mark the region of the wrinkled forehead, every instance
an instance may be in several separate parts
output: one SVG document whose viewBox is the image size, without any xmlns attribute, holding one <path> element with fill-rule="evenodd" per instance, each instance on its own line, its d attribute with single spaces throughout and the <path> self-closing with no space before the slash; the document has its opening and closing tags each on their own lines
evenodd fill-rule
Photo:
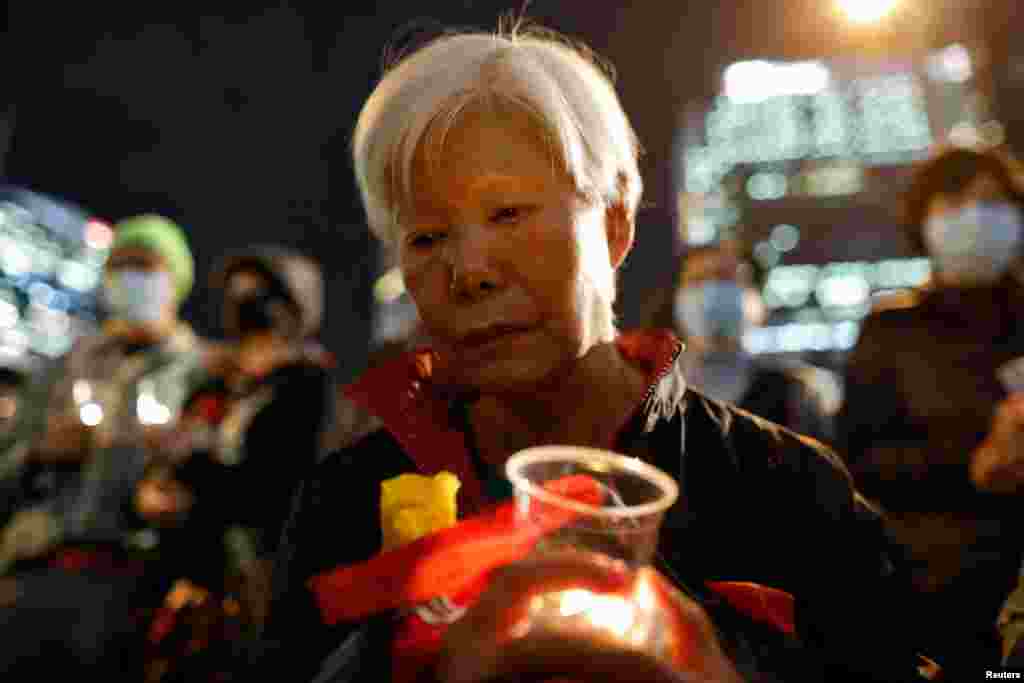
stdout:
<svg viewBox="0 0 1024 683">
<path fill-rule="evenodd" d="M 402 216 L 408 216 L 471 200 L 476 193 L 510 186 L 539 191 L 557 182 L 573 187 L 557 144 L 539 119 L 524 106 L 491 98 L 474 102 L 439 115 L 422 135 L 411 154 L 408 184 L 393 182 L 394 202 Z"/>
</svg>

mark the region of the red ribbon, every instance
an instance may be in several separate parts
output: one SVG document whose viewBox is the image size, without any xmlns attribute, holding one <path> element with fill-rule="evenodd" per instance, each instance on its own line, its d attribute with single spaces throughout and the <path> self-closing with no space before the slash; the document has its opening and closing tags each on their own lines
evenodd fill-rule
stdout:
<svg viewBox="0 0 1024 683">
<path fill-rule="evenodd" d="M 567 510 L 550 510 L 525 524 L 519 519 L 515 502 L 506 502 L 457 524 L 390 551 L 383 552 L 360 564 L 339 567 L 308 580 L 326 624 L 359 620 L 384 611 L 412 608 L 439 597 L 455 597 L 460 606 L 468 607 L 485 586 L 488 574 L 494 569 L 525 558 L 543 536 L 573 521 L 577 514 Z M 428 624 L 412 612 L 401 623 L 394 642 L 393 679 L 405 683 L 433 680 L 433 666 L 442 641 L 446 624 Z M 794 633 L 793 596 L 752 582 L 708 582 L 708 587 L 742 613 L 789 633 Z M 549 482 L 546 489 L 585 504 L 600 504 L 602 493 L 599 483 L 586 475 L 578 475 Z M 670 659 L 684 666 L 696 655 L 689 650 L 693 639 L 680 615 L 669 609 L 674 618 L 670 629 L 675 635 Z M 667 595 L 658 595 L 665 604 L 673 603 Z"/>
<path fill-rule="evenodd" d="M 518 519 L 515 502 L 505 502 L 479 515 L 395 549 L 383 552 L 358 565 L 343 566 L 311 578 L 308 583 L 316 597 L 324 622 L 329 624 L 360 619 L 384 611 L 419 605 L 433 598 L 460 594 L 493 569 L 522 559 L 528 555 L 541 537 L 572 521 L 578 515 L 570 510 L 549 506 L 527 524 Z M 588 475 L 575 475 L 550 482 L 544 486 L 553 493 L 586 504 L 599 505 L 602 494 L 600 485 Z"/>
</svg>

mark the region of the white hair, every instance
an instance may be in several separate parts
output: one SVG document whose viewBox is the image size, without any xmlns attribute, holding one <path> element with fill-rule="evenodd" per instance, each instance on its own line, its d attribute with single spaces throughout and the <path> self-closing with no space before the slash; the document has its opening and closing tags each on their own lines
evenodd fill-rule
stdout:
<svg viewBox="0 0 1024 683">
<path fill-rule="evenodd" d="M 607 76 L 580 51 L 554 39 L 529 33 L 507 34 L 468 33 L 445 36 L 425 46 L 397 64 L 383 78 L 362 108 L 354 134 L 353 149 L 356 177 L 372 231 L 385 242 L 393 242 L 398 221 L 397 209 L 410 197 L 413 156 L 439 120 L 449 128 L 462 110 L 473 104 L 499 100 L 519 107 L 535 120 L 578 190 L 591 197 L 622 204 L 633 217 L 642 189 L 637 157 L 640 146 Z"/>
<path fill-rule="evenodd" d="M 414 156 L 423 144 L 439 131 L 442 139 L 464 110 L 474 105 L 498 102 L 518 108 L 534 120 L 553 157 L 582 195 L 610 206 L 621 206 L 633 221 L 643 187 L 638 166 L 639 144 L 610 79 L 587 54 L 548 34 L 514 30 L 510 32 L 453 34 L 439 38 L 402 60 L 386 73 L 363 107 L 355 129 L 352 149 L 357 180 L 372 232 L 389 245 L 396 243 L 402 219 L 399 211 L 410 204 Z M 609 309 L 615 298 L 614 286 L 600 289 L 599 294 L 608 298 Z"/>
</svg>

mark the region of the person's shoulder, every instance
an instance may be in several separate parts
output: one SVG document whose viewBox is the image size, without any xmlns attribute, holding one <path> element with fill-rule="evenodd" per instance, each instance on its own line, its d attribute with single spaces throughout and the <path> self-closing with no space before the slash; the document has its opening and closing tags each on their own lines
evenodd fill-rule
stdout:
<svg viewBox="0 0 1024 683">
<path fill-rule="evenodd" d="M 376 430 L 347 447 L 331 452 L 314 464 L 305 477 L 302 487 L 303 518 L 362 519 L 367 515 L 374 516 L 382 482 L 415 469 L 413 464 L 393 438 L 383 430 Z"/>
<path fill-rule="evenodd" d="M 755 367 L 757 375 L 775 376 L 782 383 L 799 388 L 802 392 L 815 400 L 819 405 L 824 414 L 833 415 L 839 411 L 843 393 L 842 381 L 838 373 L 826 368 L 799 360 L 792 360 L 783 362 L 756 362 Z"/>
<path fill-rule="evenodd" d="M 886 293 L 874 298 L 869 313 L 865 318 L 864 327 L 878 330 L 887 329 L 895 331 L 919 326 L 923 318 L 927 317 L 929 307 L 929 292 L 925 290 L 909 289 Z"/>
<path fill-rule="evenodd" d="M 909 290 L 885 295 L 874 301 L 871 310 L 861 323 L 854 355 L 857 360 L 855 364 L 867 359 L 874 364 L 884 363 L 887 356 L 881 351 L 897 351 L 907 347 L 908 341 L 918 340 L 921 334 L 931 334 L 935 325 L 930 292 L 925 290 Z"/>
<path fill-rule="evenodd" d="M 878 294 L 872 300 L 871 313 L 879 315 L 900 311 L 910 311 L 920 306 L 926 300 L 926 292 L 916 289 L 899 289 Z M 892 315 L 899 315 L 897 312 Z"/>
<path fill-rule="evenodd" d="M 378 427 L 350 439 L 347 444 L 328 453 L 314 468 L 313 478 L 321 482 L 329 481 L 346 482 L 354 479 L 361 482 L 380 481 L 413 470 L 414 465 L 399 443 L 386 429 Z"/>
</svg>

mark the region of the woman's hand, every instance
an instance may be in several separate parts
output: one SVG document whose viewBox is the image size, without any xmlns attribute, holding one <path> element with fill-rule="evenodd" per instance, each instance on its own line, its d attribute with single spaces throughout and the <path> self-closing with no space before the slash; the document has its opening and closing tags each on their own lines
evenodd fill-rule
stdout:
<svg viewBox="0 0 1024 683">
<path fill-rule="evenodd" d="M 707 615 L 700 606 L 674 589 L 656 571 L 645 569 L 633 574 L 622 564 L 601 555 L 572 552 L 535 557 L 497 571 L 477 604 L 447 630 L 439 669 L 440 679 L 446 683 L 471 683 L 524 676 L 546 678 L 559 677 L 590 681 L 631 681 L 639 683 L 679 683 L 683 681 L 711 681 L 731 683 L 741 680 L 721 649 Z M 686 640 L 683 668 L 641 650 L 584 632 L 577 637 L 540 631 L 521 633 L 531 598 L 545 592 L 584 588 L 600 593 L 629 590 L 635 580 L 651 580 L 665 608 L 672 612 L 676 621 L 675 635 Z"/>
<path fill-rule="evenodd" d="M 985 440 L 972 455 L 970 466 L 971 479 L 979 489 L 1000 493 L 1010 493 L 1018 491 L 1024 486 L 1024 393 L 1014 393 L 998 405 L 989 434 Z"/>
</svg>

